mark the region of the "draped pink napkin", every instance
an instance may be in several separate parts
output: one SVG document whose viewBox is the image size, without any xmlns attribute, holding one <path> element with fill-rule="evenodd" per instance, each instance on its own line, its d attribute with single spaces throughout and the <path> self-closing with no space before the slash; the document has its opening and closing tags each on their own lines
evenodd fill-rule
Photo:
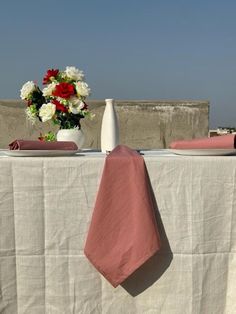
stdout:
<svg viewBox="0 0 236 314">
<path fill-rule="evenodd" d="M 119 145 L 106 158 L 102 176 L 89 229 L 84 250 L 86 256 L 99 272 L 115 287 L 121 283 L 153 255 L 160 249 L 160 238 L 157 228 L 151 194 L 150 185 L 144 160 L 137 152 L 132 150 L 125 146 Z"/>
<path fill-rule="evenodd" d="M 175 149 L 234 149 L 235 147 L 235 135 L 233 134 L 229 134 L 227 135 L 217 136 L 206 138 L 202 138 L 190 140 L 187 140 L 175 141 L 170 144 L 170 148 Z"/>
<path fill-rule="evenodd" d="M 46 141 L 23 140 L 19 139 L 21 140 L 16 140 L 9 144 L 9 149 L 12 150 L 78 150 L 77 146 L 74 142 L 66 141 L 44 142 Z"/>
</svg>

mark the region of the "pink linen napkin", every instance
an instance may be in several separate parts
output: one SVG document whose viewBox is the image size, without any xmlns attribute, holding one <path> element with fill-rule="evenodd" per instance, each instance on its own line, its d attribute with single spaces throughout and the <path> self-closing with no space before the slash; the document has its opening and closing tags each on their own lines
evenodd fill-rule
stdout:
<svg viewBox="0 0 236 314">
<path fill-rule="evenodd" d="M 227 135 L 217 136 L 206 138 L 202 138 L 190 140 L 187 140 L 175 141 L 170 144 L 170 148 L 175 149 L 234 149 L 235 147 L 235 135 L 233 134 L 229 134 Z"/>
<path fill-rule="evenodd" d="M 29 140 L 23 140 L 19 139 L 21 140 L 16 140 L 9 144 L 9 149 L 12 150 L 76 150 L 78 149 L 76 144 L 74 142 L 66 141 L 61 141 L 49 142 Z"/>
<path fill-rule="evenodd" d="M 100 273 L 115 287 L 121 283 L 153 255 L 160 249 L 160 239 L 155 218 L 154 207 L 152 201 L 148 176 L 143 158 L 136 152 L 123 145 L 118 145 L 110 154 L 106 159 L 92 217 L 88 233 L 84 250 L 85 255 Z"/>
</svg>

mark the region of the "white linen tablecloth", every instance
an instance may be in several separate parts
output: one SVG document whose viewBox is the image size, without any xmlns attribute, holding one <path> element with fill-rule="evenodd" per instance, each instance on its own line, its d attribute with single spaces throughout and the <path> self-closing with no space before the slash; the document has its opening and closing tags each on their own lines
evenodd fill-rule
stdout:
<svg viewBox="0 0 236 314">
<path fill-rule="evenodd" d="M 115 289 L 96 271 L 83 254 L 84 244 L 104 163 L 104 154 L 86 155 L 84 156 L 62 157 L 0 157 L 0 313 L 9 314 L 75 314 L 79 313 L 94 314 L 106 313 L 143 314 L 171 313 L 227 314 L 236 313 L 236 187 L 235 183 L 236 157 L 227 156 L 205 157 L 148 155 L 144 156 L 157 204 L 157 219 L 163 245 L 161 251 L 128 279 L 124 284 Z"/>
</svg>

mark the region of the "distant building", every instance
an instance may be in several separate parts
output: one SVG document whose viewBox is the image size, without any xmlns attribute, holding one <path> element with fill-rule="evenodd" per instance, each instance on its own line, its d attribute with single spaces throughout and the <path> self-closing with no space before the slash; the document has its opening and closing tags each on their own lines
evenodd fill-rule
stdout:
<svg viewBox="0 0 236 314">
<path fill-rule="evenodd" d="M 209 130 L 208 135 L 208 137 L 219 136 L 229 134 L 236 133 L 236 128 L 232 127 L 218 127 L 217 129 Z"/>
</svg>

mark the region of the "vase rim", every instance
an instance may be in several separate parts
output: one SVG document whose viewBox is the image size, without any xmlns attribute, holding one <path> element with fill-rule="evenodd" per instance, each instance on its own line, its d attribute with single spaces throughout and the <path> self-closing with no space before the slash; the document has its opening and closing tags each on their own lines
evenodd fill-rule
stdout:
<svg viewBox="0 0 236 314">
<path fill-rule="evenodd" d="M 81 128 L 76 127 L 74 128 L 61 128 L 58 130 L 79 130 Z"/>
<path fill-rule="evenodd" d="M 81 129 L 75 128 L 73 129 L 60 129 L 57 131 L 70 131 L 68 132 L 73 131 L 81 131 Z"/>
</svg>

